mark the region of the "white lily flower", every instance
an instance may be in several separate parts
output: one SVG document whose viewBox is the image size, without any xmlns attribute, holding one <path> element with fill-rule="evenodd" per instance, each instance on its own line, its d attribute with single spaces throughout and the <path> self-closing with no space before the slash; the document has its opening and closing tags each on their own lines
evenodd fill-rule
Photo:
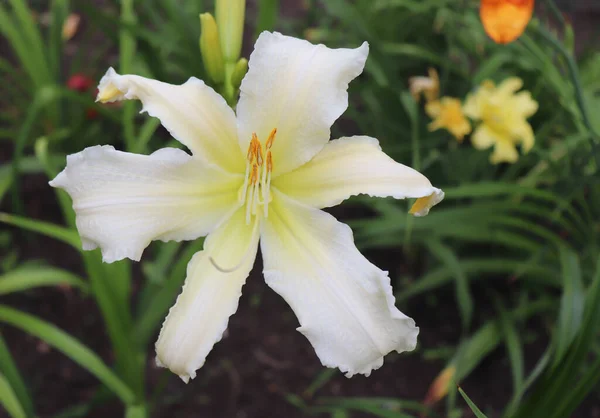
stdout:
<svg viewBox="0 0 600 418">
<path fill-rule="evenodd" d="M 242 287 L 254 263 L 260 239 L 266 283 L 288 302 L 301 322 L 298 330 L 308 337 L 323 365 L 343 370 L 348 377 L 358 373 L 367 375 L 381 366 L 386 353 L 414 350 L 418 330 L 413 320 L 397 310 L 388 274 L 372 264 L 355 248 L 351 229 L 320 209 L 336 205 L 351 196 L 363 193 L 379 197 L 420 198 L 410 212 L 422 216 L 444 197 L 421 173 L 395 162 L 380 150 L 377 139 L 359 136 L 329 141 L 331 124 L 348 108 L 347 84 L 363 71 L 368 52 L 367 42 L 357 49 L 332 49 L 275 33 L 263 32 L 257 40 L 242 87 L 236 116 L 221 96 L 194 77 L 182 85 L 173 85 L 133 75 L 120 75 L 110 68 L 99 84 L 98 100 L 105 102 L 137 98 L 150 115 L 159 118 L 171 135 L 190 149 L 192 156 L 178 149 L 162 149 L 148 156 L 120 152 L 109 146 L 94 146 L 67 158 L 67 167 L 50 184 L 64 189 L 72 196 L 78 229 L 86 251 L 100 246 L 104 261 L 111 262 L 125 258 L 139 260 L 145 247 L 153 240 L 191 240 L 208 234 L 203 250 L 191 259 L 183 291 L 166 319 L 156 345 L 157 363 L 172 370 L 187 382 L 205 362 L 205 358 L 226 329 L 229 317 L 236 311 Z"/>
</svg>

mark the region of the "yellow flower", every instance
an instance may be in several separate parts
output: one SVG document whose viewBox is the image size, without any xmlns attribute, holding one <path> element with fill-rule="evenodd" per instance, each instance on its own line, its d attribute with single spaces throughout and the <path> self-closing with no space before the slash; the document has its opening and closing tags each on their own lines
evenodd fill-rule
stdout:
<svg viewBox="0 0 600 418">
<path fill-rule="evenodd" d="M 464 106 L 464 113 L 472 119 L 481 121 L 471 138 L 474 147 L 478 149 L 485 149 L 494 146 L 494 151 L 489 160 L 494 164 L 505 162 L 513 163 L 517 161 L 518 157 L 516 145 L 520 144 L 525 154 L 533 147 L 535 139 L 532 128 L 526 120 L 538 110 L 538 103 L 532 99 L 530 92 L 526 91 L 516 93 L 523 85 L 522 80 L 516 77 L 505 79 L 497 88 L 492 81 L 486 80 L 474 94 L 468 96 Z"/>
<path fill-rule="evenodd" d="M 441 99 L 428 103 L 425 107 L 426 113 L 434 120 L 429 125 L 429 130 L 434 131 L 442 128 L 447 130 L 461 143 L 465 135 L 471 133 L 471 126 L 464 114 L 460 100 L 448 97 L 442 97 Z"/>
<path fill-rule="evenodd" d="M 429 68 L 427 77 L 423 76 L 417 76 L 409 78 L 409 89 L 411 94 L 418 103 L 422 94 L 424 95 L 427 103 L 438 100 L 439 95 L 439 79 L 437 71 L 433 68 Z"/>
</svg>

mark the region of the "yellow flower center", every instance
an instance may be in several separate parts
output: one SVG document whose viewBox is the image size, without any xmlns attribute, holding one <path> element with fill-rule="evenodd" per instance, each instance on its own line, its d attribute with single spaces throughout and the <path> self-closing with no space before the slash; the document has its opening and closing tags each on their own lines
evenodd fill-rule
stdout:
<svg viewBox="0 0 600 418">
<path fill-rule="evenodd" d="M 510 110 L 505 107 L 502 107 L 498 105 L 489 103 L 483 107 L 482 114 L 482 121 L 491 129 L 497 132 L 502 133 L 508 133 L 509 127 L 507 121 L 507 114 Z"/>
<path fill-rule="evenodd" d="M 277 130 L 275 127 L 270 133 L 264 145 L 264 149 L 255 132 L 252 134 L 252 138 L 247 151 L 247 158 L 245 180 L 243 185 L 239 192 L 239 202 L 246 205 L 246 224 L 250 223 L 252 214 L 256 216 L 259 204 L 263 206 L 264 216 L 268 218 L 268 206 L 271 199 L 270 191 L 271 177 L 273 169 L 272 155 L 270 150 L 275 139 Z"/>
</svg>

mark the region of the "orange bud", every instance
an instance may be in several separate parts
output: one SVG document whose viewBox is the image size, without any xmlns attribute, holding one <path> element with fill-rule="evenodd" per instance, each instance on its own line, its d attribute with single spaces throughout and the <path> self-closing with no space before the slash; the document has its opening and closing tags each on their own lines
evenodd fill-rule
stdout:
<svg viewBox="0 0 600 418">
<path fill-rule="evenodd" d="M 486 33 L 497 43 L 506 44 L 515 40 L 523 33 L 533 14 L 534 0 L 481 0 L 480 9 L 480 16 Z"/>
<path fill-rule="evenodd" d="M 438 375 L 431 385 L 426 396 L 424 400 L 424 405 L 432 405 L 446 396 L 452 383 L 456 373 L 456 368 L 453 366 L 448 366 Z"/>
</svg>

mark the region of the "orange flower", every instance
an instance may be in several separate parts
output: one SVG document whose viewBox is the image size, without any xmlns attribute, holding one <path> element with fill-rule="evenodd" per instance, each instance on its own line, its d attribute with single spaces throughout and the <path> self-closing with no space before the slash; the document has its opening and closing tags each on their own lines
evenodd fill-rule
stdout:
<svg viewBox="0 0 600 418">
<path fill-rule="evenodd" d="M 506 44 L 513 41 L 519 37 L 524 31 L 533 14 L 534 0 L 481 0 L 480 11 L 480 16 L 486 33 L 497 43 Z"/>
</svg>

